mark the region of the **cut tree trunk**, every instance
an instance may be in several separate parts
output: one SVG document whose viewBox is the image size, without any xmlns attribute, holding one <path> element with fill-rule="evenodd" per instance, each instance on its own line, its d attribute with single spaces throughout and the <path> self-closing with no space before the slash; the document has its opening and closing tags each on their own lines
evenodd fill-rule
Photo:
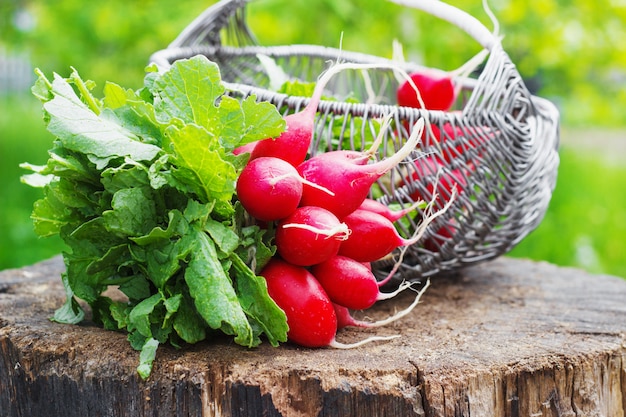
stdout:
<svg viewBox="0 0 626 417">
<path fill-rule="evenodd" d="M 611 416 L 624 416 L 626 405 L 626 280 L 543 263 L 505 258 L 468 268 L 458 274 L 433 278 L 418 307 L 410 315 L 392 325 L 376 329 L 340 331 L 338 341 L 352 342 L 373 334 L 402 336 L 396 339 L 349 350 L 301 348 L 287 344 L 274 348 L 266 343 L 255 349 L 245 349 L 224 338 L 177 349 L 165 345 L 159 348 L 151 377 L 144 382 L 137 374 L 138 353 L 131 348 L 124 333 L 106 331 L 87 321 L 77 325 L 62 325 L 48 319 L 65 300 L 60 277 L 64 266 L 59 257 L 25 268 L 0 272 L 0 416 L 83 417 L 87 416 L 368 416 Z M 370 319 L 379 319 L 410 304 L 413 296 L 410 292 L 392 301 L 381 302 L 366 313 Z"/>
</svg>

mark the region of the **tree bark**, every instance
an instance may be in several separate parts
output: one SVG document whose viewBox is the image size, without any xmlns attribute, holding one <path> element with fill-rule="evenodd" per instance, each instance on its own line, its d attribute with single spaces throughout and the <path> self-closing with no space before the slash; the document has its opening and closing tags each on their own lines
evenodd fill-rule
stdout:
<svg viewBox="0 0 626 417">
<path fill-rule="evenodd" d="M 390 326 L 374 329 L 345 329 L 336 336 L 341 342 L 353 342 L 371 335 L 402 335 L 390 341 L 372 343 L 356 349 L 306 349 L 287 344 L 274 348 L 266 343 L 255 349 L 241 348 L 225 338 L 176 349 L 165 345 L 159 348 L 151 377 L 144 382 L 137 374 L 138 353 L 131 348 L 124 333 L 103 330 L 87 320 L 79 325 L 63 325 L 48 320 L 65 299 L 60 277 L 64 267 L 60 257 L 28 267 L 0 272 L 0 416 L 237 416 L 291 417 L 308 416 L 488 416 L 492 417 L 537 416 L 624 416 L 626 407 L 626 280 L 538 262 L 504 258 L 465 269 L 457 274 L 433 278 L 418 307 L 408 316 Z M 379 319 L 409 305 L 414 294 L 409 292 L 393 300 L 381 302 L 366 313 L 369 319 Z"/>
</svg>

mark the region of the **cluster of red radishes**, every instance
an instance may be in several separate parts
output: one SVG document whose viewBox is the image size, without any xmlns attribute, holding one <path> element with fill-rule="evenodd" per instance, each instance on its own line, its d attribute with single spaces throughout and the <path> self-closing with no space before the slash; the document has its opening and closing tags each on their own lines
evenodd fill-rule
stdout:
<svg viewBox="0 0 626 417">
<path fill-rule="evenodd" d="M 368 197 L 373 183 L 411 154 L 423 136 L 424 121 L 418 120 L 408 140 L 395 154 L 385 159 L 370 163 L 372 153 L 348 150 L 330 151 L 307 158 L 314 127 L 314 119 L 324 86 L 332 76 L 343 69 L 360 67 L 355 64 L 336 64 L 321 76 L 309 104 L 300 112 L 286 116 L 286 131 L 278 137 L 259 141 L 236 151 L 250 153 L 250 160 L 239 176 L 237 184 L 238 199 L 249 215 L 261 222 L 275 225 L 276 254 L 259 273 L 266 279 L 269 295 L 285 313 L 289 327 L 288 340 L 305 347 L 335 346 L 348 347 L 379 338 L 374 337 L 352 345 L 339 344 L 335 338 L 338 329 L 347 326 L 370 327 L 386 324 L 410 312 L 419 299 L 420 292 L 411 306 L 386 320 L 371 323 L 355 320 L 349 310 L 363 310 L 372 306 L 376 301 L 392 297 L 412 286 L 406 282 L 389 294 L 379 290 L 395 274 L 398 263 L 385 279 L 378 281 L 371 268 L 371 263 L 391 255 L 398 247 L 406 247 L 418 241 L 424 229 L 407 239 L 400 236 L 394 223 L 417 206 L 395 211 Z"/>
<path fill-rule="evenodd" d="M 440 125 L 432 124 L 428 126 L 428 134 L 423 135 L 421 144 L 424 148 L 437 149 L 437 152 L 426 155 L 415 165 L 415 169 L 398 185 L 404 185 L 428 178 L 437 178 L 436 182 L 429 183 L 425 195 L 438 195 L 433 203 L 436 209 L 444 206 L 454 191 L 460 195 L 468 185 L 468 178 L 476 168 L 476 164 L 488 141 L 494 138 L 496 131 L 485 126 L 481 128 L 469 127 L 447 121 Z M 401 84 L 396 93 L 397 104 L 400 106 L 447 112 L 458 115 L 460 111 L 452 110 L 453 106 L 458 99 L 461 84 L 453 81 L 456 74 L 462 77 L 473 70 L 484 57 L 481 52 L 455 72 L 447 72 L 436 70 L 425 70 L 413 73 Z M 453 217 L 430 237 L 421 243 L 430 251 L 438 251 L 445 240 L 450 238 L 459 228 Z M 409 194 L 415 201 L 423 196 L 417 189 Z M 450 168 L 456 164 L 457 168 Z"/>
</svg>

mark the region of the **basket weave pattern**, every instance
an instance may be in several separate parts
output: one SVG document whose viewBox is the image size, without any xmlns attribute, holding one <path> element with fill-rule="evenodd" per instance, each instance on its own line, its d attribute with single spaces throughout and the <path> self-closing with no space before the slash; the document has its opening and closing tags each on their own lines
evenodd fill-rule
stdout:
<svg viewBox="0 0 626 417">
<path fill-rule="evenodd" d="M 381 158 L 396 151 L 409 136 L 411 127 L 421 117 L 427 122 L 426 135 L 415 155 L 377 182 L 375 197 L 384 202 L 406 206 L 412 203 L 411 195 L 416 192 L 425 197 L 432 197 L 433 184 L 442 172 L 429 172 L 421 155 L 439 155 L 445 162 L 442 171 L 461 172 L 460 190 L 449 210 L 428 226 L 422 243 L 411 246 L 404 258 L 403 278 L 421 278 L 492 259 L 508 252 L 539 225 L 546 211 L 556 183 L 559 144 L 558 111 L 550 102 L 530 94 L 515 66 L 498 42 L 489 47 L 489 57 L 477 79 L 463 79 L 462 92 L 453 112 L 448 112 L 399 107 L 394 104 L 398 80 L 392 70 L 370 70 L 367 81 L 357 72 L 344 72 L 335 77 L 327 88 L 335 98 L 350 95 L 350 100 L 322 101 L 319 106 L 311 154 L 342 148 L 362 150 L 367 147 L 366 140 L 379 133 L 381 117 L 392 114 L 393 121 L 385 133 L 385 141 L 380 150 Z M 208 9 L 191 23 L 168 48 L 157 52 L 150 59 L 164 69 L 176 60 L 202 54 L 218 64 L 228 88 L 243 96 L 254 94 L 258 100 L 269 101 L 287 114 L 300 110 L 308 101 L 307 97 L 289 96 L 269 90 L 269 80 L 258 58 L 258 54 L 269 56 L 292 78 L 314 82 L 328 66 L 328 60 L 361 63 L 392 63 L 381 57 L 314 45 L 291 45 L 267 47 L 258 45 L 246 24 L 246 0 L 224 0 Z M 411 236 L 418 226 L 421 216 L 408 216 L 397 224 L 403 236 Z M 447 139 L 437 142 L 430 137 L 429 128 L 437 128 Z M 410 63 L 403 63 L 403 70 L 409 73 L 423 67 Z M 405 181 L 413 173 L 419 173 L 416 181 Z M 447 199 L 446 190 L 440 187 L 436 191 Z M 369 102 L 373 90 L 378 101 Z"/>
</svg>

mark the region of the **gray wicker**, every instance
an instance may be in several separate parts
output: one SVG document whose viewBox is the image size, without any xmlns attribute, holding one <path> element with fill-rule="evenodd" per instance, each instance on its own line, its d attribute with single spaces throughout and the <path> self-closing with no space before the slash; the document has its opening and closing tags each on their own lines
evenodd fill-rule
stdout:
<svg viewBox="0 0 626 417">
<path fill-rule="evenodd" d="M 530 94 L 516 68 L 496 37 L 474 18 L 437 0 L 393 0 L 399 3 L 419 7 L 462 28 L 490 53 L 477 78 L 458 80 L 464 88 L 453 112 L 432 111 L 396 106 L 394 102 L 398 79 L 391 69 L 370 70 L 367 84 L 359 72 L 343 72 L 335 77 L 328 89 L 335 98 L 350 94 L 351 100 L 324 101 L 320 103 L 311 154 L 341 148 L 364 149 L 367 139 L 376 135 L 382 117 L 392 113 L 393 122 L 385 133 L 386 139 L 380 150 L 381 158 L 399 148 L 409 135 L 408 128 L 421 118 L 444 133 L 446 139 L 438 142 L 425 137 L 418 152 L 378 182 L 375 196 L 384 203 L 412 204 L 411 194 L 417 192 L 426 199 L 432 197 L 432 182 L 438 178 L 434 172 L 409 182 L 401 180 L 411 173 L 424 174 L 429 168 L 423 164 L 423 154 L 442 156 L 443 172 L 462 172 L 459 191 L 450 208 L 427 227 L 421 242 L 410 247 L 404 257 L 403 278 L 417 279 L 495 258 L 508 252 L 538 226 L 545 214 L 555 186 L 559 161 L 559 112 L 549 101 Z M 286 113 L 296 112 L 308 102 L 308 98 L 277 93 L 269 89 L 270 80 L 256 54 L 270 56 L 290 77 L 314 82 L 328 66 L 328 61 L 340 59 L 345 62 L 391 64 L 389 60 L 375 56 L 316 45 L 290 45 L 265 47 L 258 44 L 246 23 L 246 0 L 223 0 L 203 12 L 165 49 L 154 53 L 150 60 L 165 70 L 176 60 L 202 54 L 218 64 L 228 88 L 235 94 L 244 95 L 255 94 L 259 100 L 270 101 Z M 425 212 L 398 221 L 398 228 L 404 236 L 411 236 L 419 226 Z M 409 72 L 422 68 L 415 63 L 403 63 L 402 69 Z M 444 187 L 436 189 L 445 198 L 449 198 Z M 370 103 L 372 89 L 379 100 Z M 446 125 L 453 130 L 443 130 Z"/>
</svg>

